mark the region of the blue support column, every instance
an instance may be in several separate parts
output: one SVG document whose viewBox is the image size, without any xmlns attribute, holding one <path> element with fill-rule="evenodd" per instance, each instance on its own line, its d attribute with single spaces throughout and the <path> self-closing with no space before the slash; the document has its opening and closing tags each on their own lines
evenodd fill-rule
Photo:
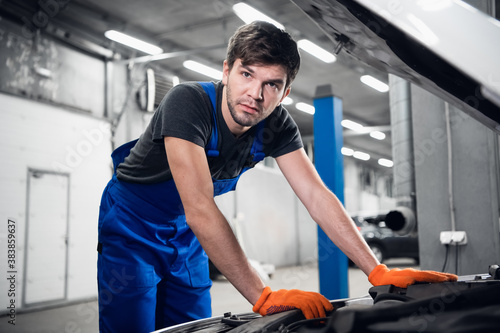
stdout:
<svg viewBox="0 0 500 333">
<path fill-rule="evenodd" d="M 342 100 L 333 96 L 330 85 L 317 87 L 314 103 L 315 110 L 314 119 L 314 150 L 315 166 L 324 183 L 338 198 L 344 205 L 344 190 L 343 157 L 341 150 L 343 143 L 341 121 L 343 116 L 342 107 Z M 348 263 L 346 255 L 329 239 L 318 225 L 318 257 L 320 293 L 331 300 L 348 297 Z"/>
</svg>

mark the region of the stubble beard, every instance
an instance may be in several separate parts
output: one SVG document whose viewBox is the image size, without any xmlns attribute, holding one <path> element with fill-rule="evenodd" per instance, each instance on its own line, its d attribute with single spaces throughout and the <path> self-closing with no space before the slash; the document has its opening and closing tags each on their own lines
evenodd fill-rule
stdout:
<svg viewBox="0 0 500 333">
<path fill-rule="evenodd" d="M 234 101 L 232 97 L 231 90 L 229 84 L 226 86 L 227 102 L 228 108 L 230 112 L 232 118 L 238 125 L 246 127 L 253 126 L 260 122 L 266 115 L 262 111 L 260 105 L 258 105 L 259 110 L 259 114 L 255 117 L 253 117 L 249 114 L 243 112 L 239 115 L 235 109 L 235 105 L 239 104 L 240 100 Z"/>
</svg>

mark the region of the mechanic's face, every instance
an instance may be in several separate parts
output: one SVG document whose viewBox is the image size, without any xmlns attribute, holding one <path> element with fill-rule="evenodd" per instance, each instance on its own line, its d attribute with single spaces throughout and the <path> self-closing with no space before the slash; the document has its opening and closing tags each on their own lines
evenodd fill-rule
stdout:
<svg viewBox="0 0 500 333">
<path fill-rule="evenodd" d="M 257 123 L 269 116 L 272 112 L 290 92 L 290 88 L 285 89 L 286 75 L 286 71 L 282 65 L 249 65 L 245 66 L 241 63 L 241 59 L 237 59 L 230 71 L 226 61 L 224 61 L 222 82 L 225 86 L 222 107 L 224 118 L 231 132 L 236 135 L 240 135 Z"/>
</svg>

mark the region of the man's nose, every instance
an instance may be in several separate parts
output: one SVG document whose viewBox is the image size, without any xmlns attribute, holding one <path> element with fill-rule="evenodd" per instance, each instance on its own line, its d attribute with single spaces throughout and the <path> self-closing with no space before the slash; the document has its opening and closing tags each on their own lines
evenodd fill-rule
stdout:
<svg viewBox="0 0 500 333">
<path fill-rule="evenodd" d="M 257 100 L 261 100 L 262 98 L 262 93 L 263 91 L 262 84 L 258 82 L 255 82 L 251 84 L 248 94 L 254 99 Z"/>
</svg>

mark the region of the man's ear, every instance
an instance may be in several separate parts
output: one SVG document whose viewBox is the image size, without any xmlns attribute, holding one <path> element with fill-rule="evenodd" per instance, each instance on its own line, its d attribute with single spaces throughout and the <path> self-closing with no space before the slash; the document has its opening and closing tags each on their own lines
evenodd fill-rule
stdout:
<svg viewBox="0 0 500 333">
<path fill-rule="evenodd" d="M 287 88 L 284 93 L 282 99 L 281 97 L 280 103 L 288 96 L 291 90 L 291 86 Z"/>
<path fill-rule="evenodd" d="M 229 72 L 229 67 L 227 61 L 228 60 L 224 60 L 223 65 L 223 72 L 222 83 L 223 85 L 227 85 L 227 83 Z"/>
</svg>

